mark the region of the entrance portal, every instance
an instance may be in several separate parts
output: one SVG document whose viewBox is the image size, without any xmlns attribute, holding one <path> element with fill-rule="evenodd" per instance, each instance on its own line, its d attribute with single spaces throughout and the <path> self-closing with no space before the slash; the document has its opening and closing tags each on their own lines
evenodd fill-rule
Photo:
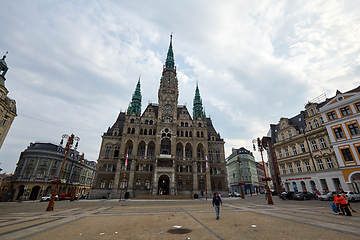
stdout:
<svg viewBox="0 0 360 240">
<path fill-rule="evenodd" d="M 34 186 L 32 189 L 29 199 L 32 200 L 36 200 L 38 196 L 40 190 L 40 186 Z"/>
<path fill-rule="evenodd" d="M 166 175 L 162 175 L 159 177 L 158 184 L 158 195 L 166 195 L 170 194 L 170 187 L 169 189 L 170 184 L 170 180 L 168 176 Z"/>
</svg>

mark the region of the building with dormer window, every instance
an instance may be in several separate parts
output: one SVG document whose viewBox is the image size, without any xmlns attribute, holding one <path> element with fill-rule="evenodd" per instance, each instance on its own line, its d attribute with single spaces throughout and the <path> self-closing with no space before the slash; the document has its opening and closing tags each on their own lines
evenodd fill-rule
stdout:
<svg viewBox="0 0 360 240">
<path fill-rule="evenodd" d="M 344 93 L 337 91 L 335 96 L 328 100 L 327 104 L 321 107 L 320 111 L 324 120 L 326 128 L 336 155 L 337 163 L 343 174 L 343 179 L 346 184 L 343 186 L 343 190 L 348 191 L 360 192 L 360 112 L 360 87 L 356 88 Z"/>
<path fill-rule="evenodd" d="M 214 127 L 211 118 L 206 116 L 198 86 L 196 86 L 192 114 L 188 111 L 187 106 L 178 104 L 178 81 L 171 38 L 166 60 L 162 70 L 158 95 L 158 103 L 149 103 L 143 112 L 142 109 L 141 84 L 139 79 L 130 104 L 126 112 L 120 112 L 118 117 L 114 124 L 103 134 L 98 161 L 98 168 L 95 183 L 91 194 L 91 198 L 119 198 L 121 193 L 126 192 L 129 197 L 137 197 L 145 195 L 182 195 L 190 197 L 196 195 L 201 196 L 208 192 L 208 197 L 213 192 L 228 193 L 227 180 L 224 152 L 224 141 Z M 204 161 L 208 157 L 208 164 Z M 125 168 L 125 161 L 129 162 Z"/>
</svg>

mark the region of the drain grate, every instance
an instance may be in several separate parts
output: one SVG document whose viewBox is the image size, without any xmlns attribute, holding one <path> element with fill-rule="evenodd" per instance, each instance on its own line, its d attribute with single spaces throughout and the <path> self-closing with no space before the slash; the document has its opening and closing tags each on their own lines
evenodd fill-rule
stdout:
<svg viewBox="0 0 360 240">
<path fill-rule="evenodd" d="M 192 232 L 192 230 L 184 228 L 179 228 L 181 229 L 170 229 L 166 232 L 173 234 L 186 234 Z"/>
</svg>

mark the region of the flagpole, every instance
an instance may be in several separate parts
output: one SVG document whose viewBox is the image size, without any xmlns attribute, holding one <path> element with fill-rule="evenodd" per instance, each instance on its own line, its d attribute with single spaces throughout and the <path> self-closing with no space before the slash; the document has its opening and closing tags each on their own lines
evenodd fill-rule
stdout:
<svg viewBox="0 0 360 240">
<path fill-rule="evenodd" d="M 207 156 L 205 153 L 205 162 L 206 166 L 205 173 L 205 189 L 206 201 L 207 199 L 207 173 L 208 165 Z"/>
<path fill-rule="evenodd" d="M 125 168 L 122 179 L 121 183 L 124 182 L 125 178 L 126 170 L 127 170 L 128 160 L 128 152 L 126 152 L 125 167 Z M 120 196 L 119 202 L 120 202 L 122 198 L 123 188 L 121 186 L 123 184 L 120 184 Z M 125 186 L 124 187 L 125 189 Z"/>
</svg>

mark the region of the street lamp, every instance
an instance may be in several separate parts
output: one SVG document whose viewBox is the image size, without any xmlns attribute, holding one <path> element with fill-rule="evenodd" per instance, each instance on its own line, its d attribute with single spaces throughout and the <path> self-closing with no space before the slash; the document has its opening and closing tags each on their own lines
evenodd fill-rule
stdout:
<svg viewBox="0 0 360 240">
<path fill-rule="evenodd" d="M 252 140 L 254 151 L 256 151 L 256 144 L 259 152 L 260 150 L 262 162 L 264 169 L 265 175 L 265 179 L 264 179 L 266 182 L 265 188 L 266 188 L 268 204 L 271 205 L 273 205 L 273 202 L 270 189 L 269 182 L 271 180 L 269 176 L 268 178 L 267 171 L 267 170 L 263 157 L 263 149 L 264 151 L 263 145 L 260 139 L 261 138 L 259 138 Z"/>
<path fill-rule="evenodd" d="M 71 134 L 70 136 L 66 134 L 63 134 L 60 142 L 60 146 L 58 147 L 62 147 L 64 140 L 68 140 L 67 141 L 65 148 L 65 152 L 64 159 L 61 166 L 58 176 L 58 178 L 53 181 L 55 185 L 53 190 L 51 199 L 46 210 L 47 211 L 53 211 L 54 207 L 54 203 L 58 187 L 62 177 L 64 166 L 71 148 L 73 145 L 74 141 L 76 142 L 75 145 L 74 150 L 75 152 L 78 146 L 78 142 L 80 141 L 80 138 Z"/>
</svg>

